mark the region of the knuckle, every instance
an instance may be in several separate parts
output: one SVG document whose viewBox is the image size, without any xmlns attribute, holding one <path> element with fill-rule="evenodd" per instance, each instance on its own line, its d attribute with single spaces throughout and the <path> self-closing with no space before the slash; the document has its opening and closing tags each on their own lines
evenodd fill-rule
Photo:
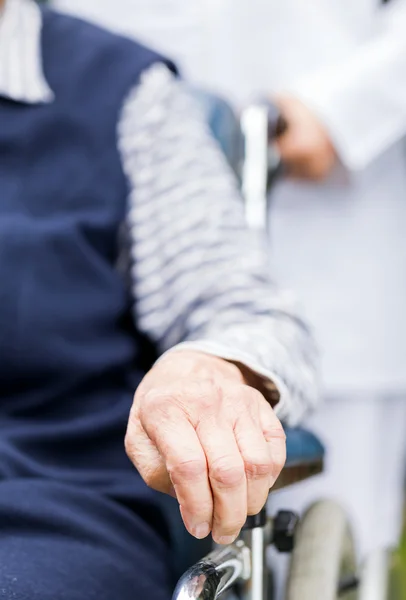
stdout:
<svg viewBox="0 0 406 600">
<path fill-rule="evenodd" d="M 228 456 L 224 456 L 216 459 L 210 466 L 210 478 L 218 487 L 227 488 L 232 488 L 237 487 L 243 483 L 245 476 L 245 471 L 243 462 L 241 460 L 241 464 L 236 463 L 234 458 Z"/>
<path fill-rule="evenodd" d="M 279 422 L 274 425 L 263 430 L 264 436 L 267 442 L 273 441 L 282 447 L 283 449 L 286 445 L 286 434 L 281 424 Z"/>
<path fill-rule="evenodd" d="M 161 409 L 163 405 L 167 404 L 171 398 L 171 394 L 166 391 L 159 389 L 153 389 L 145 393 L 142 398 L 141 408 L 144 413 Z"/>
<path fill-rule="evenodd" d="M 281 443 L 283 447 L 285 446 L 286 438 L 286 434 L 284 429 L 280 423 L 275 427 L 274 426 L 273 430 L 272 434 L 274 439 L 280 440 Z"/>
<path fill-rule="evenodd" d="M 213 410 L 217 405 L 217 396 L 207 391 L 204 392 L 200 390 L 201 393 L 195 397 L 195 405 L 198 410 L 198 413 L 200 417 L 200 420 L 205 417 L 213 414 Z"/>
<path fill-rule="evenodd" d="M 177 462 L 168 467 L 169 477 L 174 485 L 191 482 L 198 480 L 205 476 L 207 472 L 207 465 L 204 459 L 198 458 Z"/>
<path fill-rule="evenodd" d="M 245 471 L 247 478 L 252 479 L 259 479 L 267 477 L 272 473 L 273 465 L 271 458 L 270 457 L 264 460 L 254 460 L 256 459 L 249 460 L 245 460 Z"/>
<path fill-rule="evenodd" d="M 164 423 L 168 423 L 174 416 L 176 409 L 176 394 L 169 390 L 154 389 L 147 392 L 141 399 L 138 409 L 139 420 L 147 430 L 153 434 L 162 427 Z"/>
</svg>

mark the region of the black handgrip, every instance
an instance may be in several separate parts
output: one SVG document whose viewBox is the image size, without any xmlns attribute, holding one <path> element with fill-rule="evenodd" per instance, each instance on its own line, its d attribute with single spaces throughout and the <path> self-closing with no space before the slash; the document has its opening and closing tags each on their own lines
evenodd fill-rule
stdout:
<svg viewBox="0 0 406 600">
<path fill-rule="evenodd" d="M 267 110 L 268 132 L 268 141 L 270 148 L 274 146 L 272 143 L 284 134 L 288 129 L 288 123 L 277 104 L 268 98 L 263 101 Z M 268 164 L 268 170 L 266 186 L 267 192 L 270 192 L 276 181 L 285 175 L 286 171 L 285 167 L 280 157 L 279 158 L 276 163 L 274 158 Z M 269 207 L 270 197 L 268 193 L 268 211 Z"/>
<path fill-rule="evenodd" d="M 267 99 L 266 104 L 268 112 L 268 134 L 269 140 L 273 140 L 278 138 L 286 132 L 288 128 L 288 124 L 285 118 L 281 113 L 279 108 L 276 104 Z"/>
<path fill-rule="evenodd" d="M 267 521 L 267 517 L 266 506 L 257 514 L 252 516 L 248 516 L 246 521 L 243 527 L 243 530 L 251 530 L 255 528 L 261 527 L 265 527 Z"/>
</svg>

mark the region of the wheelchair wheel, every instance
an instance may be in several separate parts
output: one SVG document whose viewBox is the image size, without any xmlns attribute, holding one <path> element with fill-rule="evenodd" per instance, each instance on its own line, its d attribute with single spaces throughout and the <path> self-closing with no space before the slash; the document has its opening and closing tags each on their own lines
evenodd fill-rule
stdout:
<svg viewBox="0 0 406 600">
<path fill-rule="evenodd" d="M 312 505 L 300 522 L 295 537 L 295 545 L 292 553 L 285 600 L 334 600 L 338 598 L 348 600 L 356 600 L 357 592 L 352 588 L 351 583 L 354 579 L 356 571 L 356 561 L 353 540 L 346 516 L 342 508 L 332 501 L 321 501 Z"/>
</svg>

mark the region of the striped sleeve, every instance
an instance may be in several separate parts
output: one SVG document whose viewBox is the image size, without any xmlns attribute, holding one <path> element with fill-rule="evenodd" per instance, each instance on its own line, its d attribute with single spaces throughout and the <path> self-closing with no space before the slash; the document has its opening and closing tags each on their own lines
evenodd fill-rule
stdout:
<svg viewBox="0 0 406 600">
<path fill-rule="evenodd" d="M 145 72 L 141 84 L 132 90 L 124 105 L 118 129 L 119 146 L 125 172 L 130 184 L 128 223 L 131 247 L 131 280 L 134 302 L 134 313 L 138 327 L 154 341 L 162 353 L 188 348 L 202 351 L 243 364 L 262 378 L 270 395 L 277 393 L 276 411 L 281 419 L 291 424 L 297 423 L 307 411 L 316 405 L 319 397 L 316 373 L 317 352 L 307 326 L 292 308 L 290 299 L 278 289 L 270 279 L 266 241 L 260 234 L 249 231 L 245 225 L 242 201 L 237 184 L 221 152 L 210 135 L 202 115 L 183 85 L 161 64 Z"/>
</svg>

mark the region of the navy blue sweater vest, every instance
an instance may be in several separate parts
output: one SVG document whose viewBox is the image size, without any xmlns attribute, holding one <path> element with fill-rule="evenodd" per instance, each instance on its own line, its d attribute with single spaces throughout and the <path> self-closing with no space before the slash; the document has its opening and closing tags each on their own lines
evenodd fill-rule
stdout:
<svg viewBox="0 0 406 600">
<path fill-rule="evenodd" d="M 75 19 L 43 10 L 42 46 L 45 76 L 56 97 L 51 104 L 26 105 L 1 98 L 0 106 L 0 477 L 40 477 L 86 486 L 128 503 L 150 501 L 149 492 L 134 471 L 125 455 L 123 444 L 126 423 L 134 391 L 142 375 L 140 364 L 145 345 L 131 319 L 131 300 L 122 277 L 116 269 L 119 229 L 125 218 L 128 189 L 117 149 L 117 123 L 124 100 L 144 69 L 162 58 L 142 46 Z"/>
</svg>

